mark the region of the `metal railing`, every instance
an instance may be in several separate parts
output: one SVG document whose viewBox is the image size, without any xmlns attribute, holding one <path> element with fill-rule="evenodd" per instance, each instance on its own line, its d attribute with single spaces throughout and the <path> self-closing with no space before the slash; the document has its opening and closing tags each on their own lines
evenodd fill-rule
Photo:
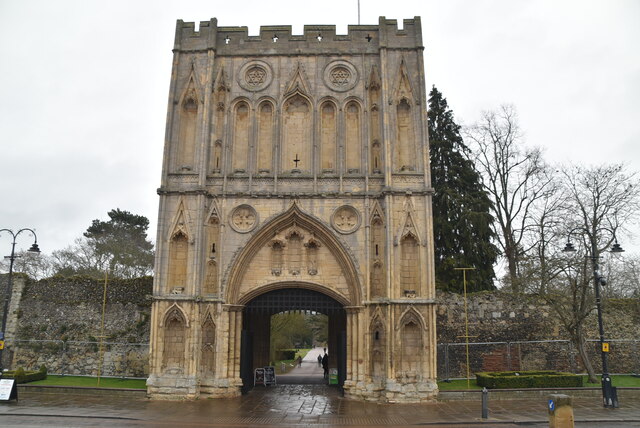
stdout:
<svg viewBox="0 0 640 428">
<path fill-rule="evenodd" d="M 469 358 L 470 372 L 487 371 L 511 371 L 550 370 L 578 373 L 584 372 L 584 367 L 573 344 L 567 340 L 542 340 L 538 341 L 478 342 L 469 343 Z M 88 375 L 97 376 L 99 356 L 99 341 L 26 340 L 13 340 L 8 348 L 11 360 L 10 366 L 36 370 L 43 363 L 51 374 Z M 103 342 L 102 375 L 121 377 L 147 377 L 149 370 L 148 365 L 149 343 Z M 640 374 L 640 339 L 616 339 L 609 341 L 611 349 L 609 356 L 610 372 L 615 373 Z M 466 361 L 465 342 L 460 343 L 442 343 L 437 346 L 438 360 L 438 379 L 442 380 L 466 377 Z M 592 339 L 587 341 L 587 352 L 592 363 L 596 368 L 600 353 L 599 340 Z"/>
<path fill-rule="evenodd" d="M 482 371 L 516 371 L 549 370 L 577 373 L 586 372 L 577 351 L 571 342 L 567 340 L 540 340 L 538 341 L 485 342 L 469 343 L 469 368 L 471 373 Z M 611 347 L 609 357 L 610 373 L 627 373 L 636 374 L 640 373 L 640 339 L 616 339 L 608 341 Z M 467 373 L 465 343 L 440 343 L 438 347 L 438 379 L 443 380 L 455 378 L 465 378 Z M 591 339 L 587 341 L 587 353 L 592 364 L 597 368 L 600 355 L 600 345 L 599 340 Z"/>
</svg>

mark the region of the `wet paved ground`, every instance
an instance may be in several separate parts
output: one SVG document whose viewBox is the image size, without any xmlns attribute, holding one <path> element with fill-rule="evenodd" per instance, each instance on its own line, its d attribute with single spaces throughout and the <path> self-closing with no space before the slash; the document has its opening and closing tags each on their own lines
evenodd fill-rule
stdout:
<svg viewBox="0 0 640 428">
<path fill-rule="evenodd" d="M 317 347 L 309 351 L 303 360 L 301 366 L 296 366 L 286 374 L 280 374 L 279 368 L 276 368 L 276 379 L 278 384 L 325 384 L 328 382 L 324 380 L 324 373 L 322 367 L 318 363 L 317 356 L 323 354 L 323 348 Z"/>
<path fill-rule="evenodd" d="M 528 400 L 490 401 L 490 419 L 482 421 L 480 402 L 462 401 L 402 405 L 398 404 L 385 405 L 347 400 L 341 398 L 337 389 L 323 385 L 279 385 L 254 388 L 249 394 L 235 399 L 205 399 L 188 402 L 149 401 L 141 394 L 82 395 L 78 394 L 21 392 L 19 402 L 0 403 L 0 427 L 39 427 L 46 425 L 53 427 L 197 427 L 209 426 L 224 427 L 299 427 L 304 426 L 323 427 L 346 426 L 354 427 L 377 426 L 432 426 L 465 427 L 477 425 L 503 427 L 527 426 L 532 427 L 548 427 L 546 399 Z M 622 403 L 620 409 L 602 409 L 599 397 L 574 399 L 574 413 L 577 427 L 640 427 L 640 400 Z"/>
</svg>

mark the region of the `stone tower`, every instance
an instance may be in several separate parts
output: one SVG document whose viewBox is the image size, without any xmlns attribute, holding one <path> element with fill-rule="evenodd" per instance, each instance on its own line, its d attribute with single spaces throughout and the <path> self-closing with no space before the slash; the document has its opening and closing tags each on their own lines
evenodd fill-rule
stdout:
<svg viewBox="0 0 640 428">
<path fill-rule="evenodd" d="M 378 25 L 349 26 L 348 35 L 336 35 L 335 26 L 304 26 L 304 35 L 292 35 L 290 26 L 262 27 L 258 36 L 249 36 L 247 27 L 219 27 L 216 19 L 201 23 L 197 32 L 193 23 L 177 22 L 168 109 L 159 211 L 148 392 L 154 398 L 228 397 L 238 395 L 253 380 L 253 368 L 268 365 L 270 315 L 287 310 L 317 311 L 329 315 L 330 367 L 338 369 L 340 382 L 347 397 L 388 402 L 431 400 L 437 392 L 432 217 L 424 69 L 420 18 L 404 20 L 403 28 L 381 16 Z"/>
</svg>

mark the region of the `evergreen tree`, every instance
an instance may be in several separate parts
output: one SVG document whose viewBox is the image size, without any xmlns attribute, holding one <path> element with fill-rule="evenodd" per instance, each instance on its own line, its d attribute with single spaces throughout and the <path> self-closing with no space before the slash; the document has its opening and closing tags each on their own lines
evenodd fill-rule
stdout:
<svg viewBox="0 0 640 428">
<path fill-rule="evenodd" d="M 113 209 L 107 213 L 111 220 L 105 221 L 95 219 L 83 234 L 94 251 L 100 258 L 106 261 L 112 275 L 125 278 L 145 275 L 153 269 L 154 254 L 153 245 L 147 238 L 147 231 L 150 221 L 145 217 L 118 209 Z"/>
<path fill-rule="evenodd" d="M 126 278 L 133 278 L 148 275 L 152 272 L 154 259 L 153 244 L 147 239 L 147 232 L 149 221 L 146 217 L 118 209 L 108 211 L 109 221 L 95 219 L 83 234 L 83 237 L 76 239 L 75 244 L 62 250 L 53 251 L 51 256 L 52 270 L 57 274 L 67 276 L 80 274 L 100 278 L 104 277 L 105 272 L 109 272 L 109 277 Z"/>
<path fill-rule="evenodd" d="M 446 100 L 434 86 L 429 96 L 428 126 L 430 147 L 431 179 L 434 190 L 433 207 L 436 286 L 441 289 L 460 292 L 463 288 L 462 272 L 453 269 L 471 267 L 476 269 L 467 274 L 468 291 L 494 289 L 493 281 L 495 277 L 493 266 L 499 253 L 498 248 L 492 243 L 493 235 L 492 228 L 491 201 L 482 186 L 481 179 L 472 162 L 466 155 L 469 151 L 460 134 L 460 126 L 455 123 L 453 113 L 449 108 Z"/>
</svg>

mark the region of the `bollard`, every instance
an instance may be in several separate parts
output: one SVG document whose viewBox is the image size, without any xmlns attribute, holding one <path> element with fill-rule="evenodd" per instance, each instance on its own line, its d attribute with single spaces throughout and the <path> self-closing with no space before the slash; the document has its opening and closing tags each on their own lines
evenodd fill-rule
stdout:
<svg viewBox="0 0 640 428">
<path fill-rule="evenodd" d="M 486 387 L 483 387 L 482 394 L 482 419 L 487 419 L 488 417 L 489 410 L 488 409 L 488 391 Z"/>
<path fill-rule="evenodd" d="M 563 394 L 551 394 L 548 402 L 549 422 L 549 428 L 574 428 L 574 418 L 573 414 L 572 401 L 571 397 Z"/>
</svg>

